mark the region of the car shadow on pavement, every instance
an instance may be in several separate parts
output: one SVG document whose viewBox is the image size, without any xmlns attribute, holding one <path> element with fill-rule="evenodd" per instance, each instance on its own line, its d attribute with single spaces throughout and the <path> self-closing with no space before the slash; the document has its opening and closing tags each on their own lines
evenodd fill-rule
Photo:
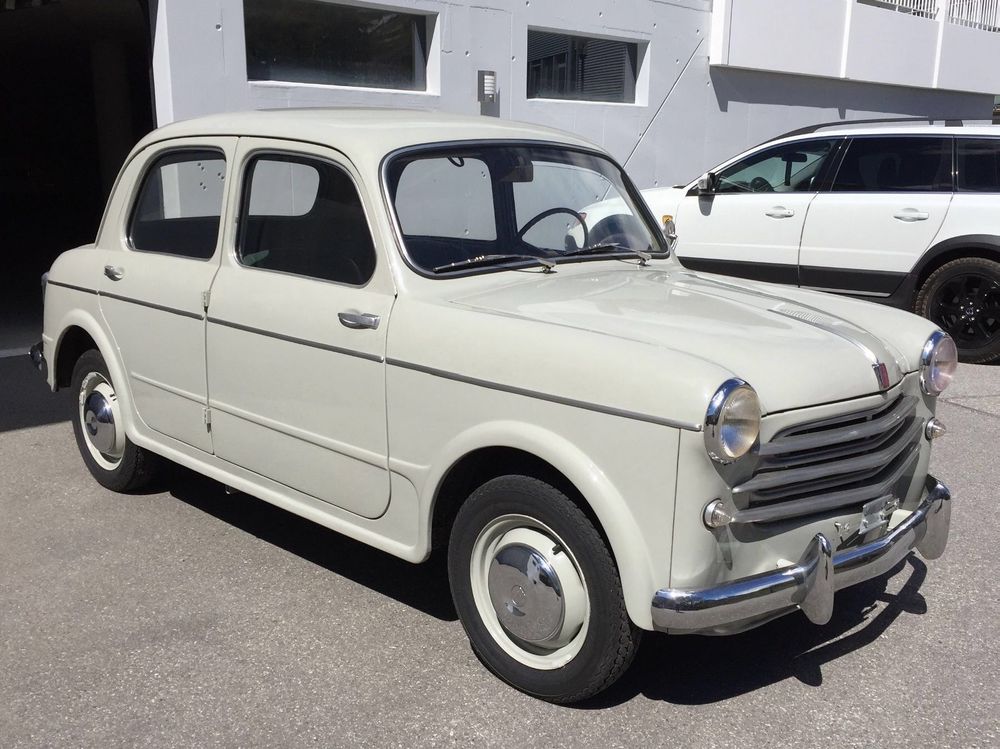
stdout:
<svg viewBox="0 0 1000 749">
<path fill-rule="evenodd" d="M 68 421 L 73 413 L 72 396 L 68 388 L 53 394 L 43 379 L 32 365 L 27 355 L 0 358 L 0 382 L 3 386 L 4 394 L 0 407 L 0 433 L 48 424 Z"/>
<path fill-rule="evenodd" d="M 174 497 L 264 541 L 440 620 L 455 621 L 457 616 L 451 600 L 445 554 L 435 554 L 424 564 L 413 564 L 357 541 L 256 498 L 241 493 L 227 494 L 222 484 L 180 466 L 171 465 L 161 485 Z"/>
<path fill-rule="evenodd" d="M 808 686 L 819 687 L 823 682 L 822 666 L 841 657 L 862 649 L 878 639 L 901 614 L 926 614 L 926 603 L 919 591 L 927 572 L 926 564 L 912 554 L 886 574 L 837 593 L 833 617 L 827 625 L 815 626 L 798 611 L 746 633 L 726 637 L 649 635 L 644 640 L 632 668 L 620 681 L 604 693 L 575 707 L 587 709 L 601 709 L 625 702 L 640 694 L 652 699 L 683 705 L 700 705 L 720 702 L 793 677 Z M 898 593 L 892 594 L 886 590 L 889 579 L 908 570 L 909 576 Z M 877 601 L 887 604 L 880 608 Z"/>
</svg>

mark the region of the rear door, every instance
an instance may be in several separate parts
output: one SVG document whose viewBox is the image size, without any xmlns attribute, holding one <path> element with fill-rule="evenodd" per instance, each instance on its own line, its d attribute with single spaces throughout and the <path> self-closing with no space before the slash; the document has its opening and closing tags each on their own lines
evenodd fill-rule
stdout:
<svg viewBox="0 0 1000 749">
<path fill-rule="evenodd" d="M 124 363 L 136 411 L 147 427 L 205 451 L 212 451 L 211 437 L 205 421 L 207 400 L 204 299 L 219 266 L 220 226 L 224 208 L 226 176 L 236 147 L 236 138 L 181 139 L 143 151 L 127 167 L 120 185 L 138 185 L 119 221 L 117 245 L 106 253 L 100 292 L 101 307 Z"/>
<path fill-rule="evenodd" d="M 798 254 L 803 225 L 830 156 L 838 143 L 837 139 L 820 138 L 781 144 L 761 149 L 717 171 L 715 189 L 708 194 L 694 192 L 682 199 L 676 220 L 679 235 L 677 254 L 682 264 L 690 268 L 761 280 L 792 284 L 798 283 Z"/>
<path fill-rule="evenodd" d="M 819 194 L 811 205 L 799 255 L 801 286 L 871 297 L 887 297 L 895 290 L 935 238 L 949 209 L 952 198 L 952 138 L 937 136 L 894 136 L 855 136 L 848 144 L 830 191 Z"/>
<path fill-rule="evenodd" d="M 310 496 L 370 518 L 381 516 L 389 502 L 384 352 L 389 313 L 394 300 L 394 287 L 386 262 L 376 262 L 376 244 L 367 219 L 373 205 L 352 165 L 334 150 L 308 144 L 243 138 L 238 148 L 239 204 L 235 240 L 225 253 L 211 293 L 207 329 L 208 371 L 212 433 L 217 456 Z"/>
</svg>

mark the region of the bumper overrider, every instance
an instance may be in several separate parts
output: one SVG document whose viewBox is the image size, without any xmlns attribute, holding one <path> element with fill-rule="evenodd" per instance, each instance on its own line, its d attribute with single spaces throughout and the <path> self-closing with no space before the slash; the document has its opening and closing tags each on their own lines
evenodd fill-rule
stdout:
<svg viewBox="0 0 1000 749">
<path fill-rule="evenodd" d="M 951 496 L 947 487 L 928 475 L 925 495 L 917 508 L 886 535 L 872 542 L 834 554 L 831 542 L 821 533 L 811 540 L 797 564 L 702 589 L 660 589 L 652 599 L 652 621 L 655 629 L 677 633 L 690 632 L 722 633 L 738 632 L 799 608 L 815 624 L 826 624 L 832 616 L 835 591 L 857 584 L 888 572 L 916 548 L 925 559 L 936 559 L 943 554 L 950 529 Z"/>
<path fill-rule="evenodd" d="M 28 355 L 33 365 L 43 378 L 47 378 L 47 363 L 43 351 L 43 344 L 41 341 L 31 346 Z"/>
</svg>

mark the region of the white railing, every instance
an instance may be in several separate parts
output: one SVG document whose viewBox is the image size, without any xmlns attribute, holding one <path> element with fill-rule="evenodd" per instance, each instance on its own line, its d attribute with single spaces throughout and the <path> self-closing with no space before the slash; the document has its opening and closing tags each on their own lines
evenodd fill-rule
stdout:
<svg viewBox="0 0 1000 749">
<path fill-rule="evenodd" d="M 994 32 L 1000 32 L 1000 0 L 949 0 L 947 6 L 947 18 L 948 22 L 958 25 Z"/>
<path fill-rule="evenodd" d="M 933 19 L 937 17 L 939 0 L 857 0 L 863 4 L 909 14 L 924 18 Z"/>
</svg>

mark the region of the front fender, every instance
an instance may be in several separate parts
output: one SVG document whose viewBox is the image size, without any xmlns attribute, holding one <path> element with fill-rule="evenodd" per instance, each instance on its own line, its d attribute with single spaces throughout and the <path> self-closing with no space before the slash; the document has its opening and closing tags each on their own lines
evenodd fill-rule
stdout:
<svg viewBox="0 0 1000 749">
<path fill-rule="evenodd" d="M 507 447 L 527 452 L 546 462 L 565 476 L 579 491 L 597 519 L 609 543 L 620 574 L 626 605 L 630 616 L 637 626 L 651 629 L 650 591 L 655 590 L 655 573 L 639 522 L 629 504 L 606 474 L 582 449 L 559 434 L 538 425 L 513 421 L 493 421 L 478 424 L 459 434 L 445 445 L 426 477 L 420 503 L 427 509 L 422 515 L 427 525 L 425 532 L 428 546 L 430 542 L 430 525 L 437 493 L 446 475 L 466 455 L 484 448 Z"/>
</svg>

